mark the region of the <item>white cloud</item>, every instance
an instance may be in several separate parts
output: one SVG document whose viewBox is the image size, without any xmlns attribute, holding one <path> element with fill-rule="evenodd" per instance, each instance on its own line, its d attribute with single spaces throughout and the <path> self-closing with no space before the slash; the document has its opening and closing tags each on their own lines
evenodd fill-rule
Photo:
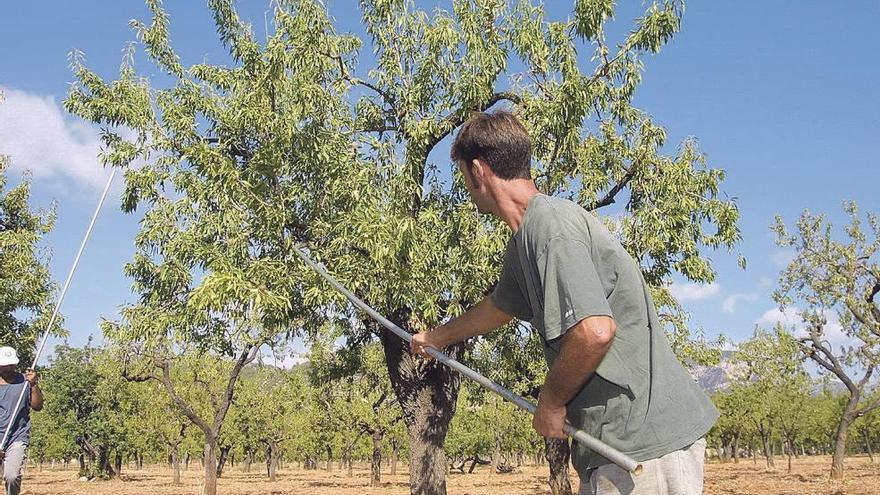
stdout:
<svg viewBox="0 0 880 495">
<path fill-rule="evenodd" d="M 722 304 L 722 311 L 725 313 L 734 313 L 736 308 L 737 303 L 742 301 L 747 302 L 753 302 L 758 301 L 759 293 L 753 291 L 752 293 L 736 294 L 731 295 L 725 298 Z"/>
<path fill-rule="evenodd" d="M 669 288 L 670 292 L 679 302 L 700 300 L 712 297 L 718 294 L 721 289 L 720 285 L 715 283 L 706 284 L 686 283 L 672 283 Z"/>
<path fill-rule="evenodd" d="M 784 312 L 777 307 L 766 311 L 755 323 L 761 325 L 774 326 L 779 323 L 786 327 L 797 326 L 803 326 L 803 320 L 800 316 L 800 310 L 796 308 L 787 308 Z"/>
<path fill-rule="evenodd" d="M 775 252 L 772 257 L 772 261 L 777 268 L 784 268 L 788 266 L 790 262 L 794 260 L 796 256 L 796 252 L 791 249 L 780 249 Z"/>
<path fill-rule="evenodd" d="M 777 308 L 773 308 L 765 312 L 755 323 L 759 325 L 774 326 L 778 323 L 782 324 L 786 328 L 792 331 L 792 334 L 797 337 L 806 337 L 807 333 L 804 322 L 800 315 L 801 310 L 798 308 L 787 308 L 784 312 Z M 824 338 L 832 347 L 836 348 L 842 345 L 852 345 L 856 340 L 848 336 L 844 331 L 837 314 L 832 311 L 825 311 L 824 315 L 826 322 L 824 328 Z"/>
<path fill-rule="evenodd" d="M 59 180 L 65 182 L 73 181 L 78 184 L 98 188 L 104 184 L 108 173 L 97 158 L 101 145 L 98 131 L 91 125 L 78 121 L 66 114 L 60 103 L 50 96 L 43 96 L 0 86 L 0 92 L 5 93 L 5 101 L 0 102 L 0 154 L 8 155 L 11 159 L 13 169 L 30 170 L 35 180 Z"/>
</svg>

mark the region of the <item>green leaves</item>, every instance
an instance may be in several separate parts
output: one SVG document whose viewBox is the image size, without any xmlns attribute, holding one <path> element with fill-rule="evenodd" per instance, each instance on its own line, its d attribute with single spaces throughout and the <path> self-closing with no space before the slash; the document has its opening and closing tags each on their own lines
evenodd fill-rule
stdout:
<svg viewBox="0 0 880 495">
<path fill-rule="evenodd" d="M 574 5 L 575 23 L 575 32 L 580 36 L 588 40 L 592 40 L 601 35 L 601 30 L 605 20 L 613 16 L 614 4 L 613 0 L 577 0 Z"/>
</svg>

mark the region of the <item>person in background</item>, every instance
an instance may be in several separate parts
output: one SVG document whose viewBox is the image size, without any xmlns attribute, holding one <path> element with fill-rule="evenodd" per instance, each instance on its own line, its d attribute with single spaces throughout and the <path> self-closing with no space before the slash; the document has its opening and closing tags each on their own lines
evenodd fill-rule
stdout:
<svg viewBox="0 0 880 495">
<path fill-rule="evenodd" d="M 30 410 L 41 411 L 44 402 L 43 395 L 39 387 L 37 374 L 34 369 L 27 369 L 23 375 L 15 370 L 19 360 L 15 349 L 5 346 L 0 348 L 0 424 L 4 430 L 9 426 L 9 431 L 4 445 L 0 445 L 0 461 L 2 461 L 6 495 L 19 495 L 21 488 L 21 474 L 26 449 L 30 439 L 31 424 L 30 419 Z M 24 390 L 24 397 L 16 409 L 16 403 Z"/>
</svg>

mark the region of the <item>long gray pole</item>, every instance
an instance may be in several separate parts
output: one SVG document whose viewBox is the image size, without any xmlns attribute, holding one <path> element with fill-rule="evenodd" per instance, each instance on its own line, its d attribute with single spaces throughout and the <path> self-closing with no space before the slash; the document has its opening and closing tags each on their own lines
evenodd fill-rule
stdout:
<svg viewBox="0 0 880 495">
<path fill-rule="evenodd" d="M 443 353 L 428 346 L 427 351 L 429 355 L 438 361 L 480 384 L 533 415 L 536 411 L 536 406 L 532 403 Z M 315 262 L 301 249 L 297 247 L 296 252 L 303 261 L 340 292 L 346 296 L 351 302 L 385 327 L 407 342 L 411 342 L 413 336 L 380 314 L 343 286 L 320 265 Z M 637 475 L 641 472 L 643 466 L 630 457 L 566 422 L 562 430 L 568 435 L 598 454 L 624 469 Z"/>
<path fill-rule="evenodd" d="M 77 268 L 85 247 L 88 241 L 99 214 L 102 208 L 111 185 L 116 173 L 117 168 L 113 167 L 102 194 L 81 243 L 59 297 L 55 305 L 49 321 L 44 330 L 32 364 L 30 368 L 35 369 L 49 336 L 49 332 L 58 316 L 60 308 Z M 14 408 L 10 410 L 10 417 L 5 429 L 0 446 L 0 450 L 5 450 L 6 446 L 6 442 L 11 432 L 11 428 L 18 415 L 17 413 L 29 384 L 25 383 L 21 390 Z"/>
</svg>

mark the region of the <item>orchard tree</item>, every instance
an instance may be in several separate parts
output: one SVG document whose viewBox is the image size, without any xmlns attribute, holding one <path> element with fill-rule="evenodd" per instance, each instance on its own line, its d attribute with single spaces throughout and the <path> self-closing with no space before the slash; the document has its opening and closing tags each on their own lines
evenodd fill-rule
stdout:
<svg viewBox="0 0 880 495">
<path fill-rule="evenodd" d="M 277 344 L 291 337 L 301 325 L 298 315 L 302 290 L 289 260 L 291 240 L 285 235 L 287 210 L 295 210 L 304 193 L 296 182 L 304 167 L 317 161 L 313 148 L 339 142 L 345 152 L 350 148 L 342 136 L 316 125 L 333 105 L 319 84 L 322 68 L 303 63 L 304 53 L 329 46 L 314 40 L 304 44 L 297 34 L 306 29 L 317 7 L 305 5 L 297 18 L 285 8 L 276 9 L 276 32 L 263 52 L 237 18 L 229 1 L 209 1 L 221 40 L 239 65 L 233 68 L 198 64 L 185 69 L 167 43 L 167 18 L 158 1 L 147 2 L 155 14 L 151 24 L 132 23 L 149 57 L 175 80 L 171 88 L 157 90 L 135 73 L 129 51 L 116 81 L 107 83 L 85 66 L 78 54 L 71 60 L 77 80 L 65 103 L 69 110 L 96 124 L 127 127 L 134 137 L 126 139 L 108 129 L 101 135 L 107 150 L 103 161 L 114 166 L 125 166 L 137 159 L 144 161 L 140 167 L 127 169 L 123 208 L 127 213 L 144 208 L 134 259 L 124 267 L 140 300 L 122 309 L 122 321 L 108 323 L 104 331 L 117 343 L 136 350 L 154 369 L 139 368 L 136 374 L 159 379 L 175 405 L 204 435 L 205 493 L 215 493 L 222 428 L 242 369 L 254 360 L 262 346 Z M 199 384 L 195 367 L 185 365 L 192 356 L 201 357 L 214 375 L 204 388 L 211 408 L 203 411 L 186 399 L 179 382 Z M 180 362 L 189 376 L 174 377 Z"/>
<path fill-rule="evenodd" d="M 767 430 L 774 428 L 787 443 L 788 471 L 791 472 L 791 458 L 796 442 L 802 435 L 802 429 L 810 414 L 807 404 L 811 390 L 811 381 L 803 366 L 803 357 L 796 339 L 779 326 L 772 332 L 757 330 L 750 340 L 741 345 L 735 356 L 736 361 L 744 364 L 746 372 L 745 379 L 751 389 L 755 410 L 770 415 L 764 419 Z M 766 436 L 764 428 L 759 428 L 764 443 L 765 451 L 769 446 L 769 430 Z"/>
<path fill-rule="evenodd" d="M 878 385 L 874 374 L 880 362 L 880 275 L 880 219 L 873 213 L 867 213 L 867 223 L 862 219 L 854 202 L 846 202 L 843 207 L 849 218 L 842 237 L 838 237 L 831 222 L 823 216 L 804 211 L 796 224 L 796 232 L 790 234 L 781 217 L 777 217 L 774 228 L 779 246 L 795 250 L 795 257 L 780 275 L 780 286 L 773 296 L 782 309 L 789 308 L 798 313 L 806 328 L 798 339 L 802 352 L 816 363 L 823 372 L 831 374 L 846 387 L 848 397 L 842 409 L 835 435 L 831 474 L 834 479 L 843 479 L 848 430 L 855 420 L 880 407 L 880 398 L 867 394 Z M 836 317 L 839 328 L 829 322 L 829 317 Z"/>
<path fill-rule="evenodd" d="M 717 440 L 718 449 L 722 462 L 732 457 L 735 463 L 739 463 L 739 454 L 741 445 L 745 443 L 746 438 L 756 431 L 748 418 L 751 411 L 750 403 L 752 399 L 750 395 L 751 390 L 740 383 L 735 383 L 730 389 L 717 393 L 713 398 L 716 406 L 720 412 L 720 417 L 713 427 L 709 435 L 710 438 Z"/>
<path fill-rule="evenodd" d="M 771 442 L 774 433 L 782 433 L 789 442 L 789 454 L 799 433 L 800 420 L 805 418 L 804 412 L 799 409 L 810 390 L 810 380 L 802 364 L 802 357 L 795 339 L 781 328 L 771 333 L 757 328 L 751 339 L 741 344 L 734 354 L 733 362 L 742 370 L 736 386 L 734 403 L 745 411 L 745 419 L 753 424 L 762 441 L 768 468 L 775 467 Z"/>
<path fill-rule="evenodd" d="M 112 477 L 118 474 L 119 462 L 114 466 L 112 454 L 119 454 L 125 440 L 124 419 L 125 410 L 121 406 L 125 399 L 126 390 L 119 387 L 118 377 L 102 374 L 99 365 L 101 350 L 88 343 L 84 348 L 76 348 L 65 345 L 56 346 L 54 355 L 50 360 L 50 366 L 43 381 L 46 397 L 46 416 L 59 419 L 57 427 L 66 431 L 70 441 L 77 445 L 81 454 L 80 475 L 92 477 Z M 83 464 L 83 458 L 89 462 Z"/>
<path fill-rule="evenodd" d="M 301 370 L 283 370 L 269 366 L 260 366 L 243 380 L 239 397 L 236 402 L 237 418 L 237 429 L 244 444 L 246 467 L 250 465 L 258 448 L 265 452 L 266 472 L 269 480 L 274 482 L 284 446 L 290 438 L 300 435 L 303 431 L 292 428 L 296 417 L 302 413 L 310 395 L 310 390 L 306 378 Z"/>
<path fill-rule="evenodd" d="M 329 409 L 342 408 L 338 414 L 332 414 L 338 429 L 355 433 L 355 437 L 343 438 L 343 461 L 351 467 L 351 454 L 361 437 L 369 438 L 371 447 L 370 452 L 371 466 L 370 486 L 379 486 L 381 479 L 381 467 L 386 435 L 393 434 L 394 427 L 401 419 L 390 384 L 381 346 L 377 343 L 361 346 L 347 347 L 331 350 L 330 341 L 314 342 L 310 356 L 310 366 L 309 373 L 314 386 L 321 390 L 323 384 L 329 389 L 320 395 Z"/>
</svg>

